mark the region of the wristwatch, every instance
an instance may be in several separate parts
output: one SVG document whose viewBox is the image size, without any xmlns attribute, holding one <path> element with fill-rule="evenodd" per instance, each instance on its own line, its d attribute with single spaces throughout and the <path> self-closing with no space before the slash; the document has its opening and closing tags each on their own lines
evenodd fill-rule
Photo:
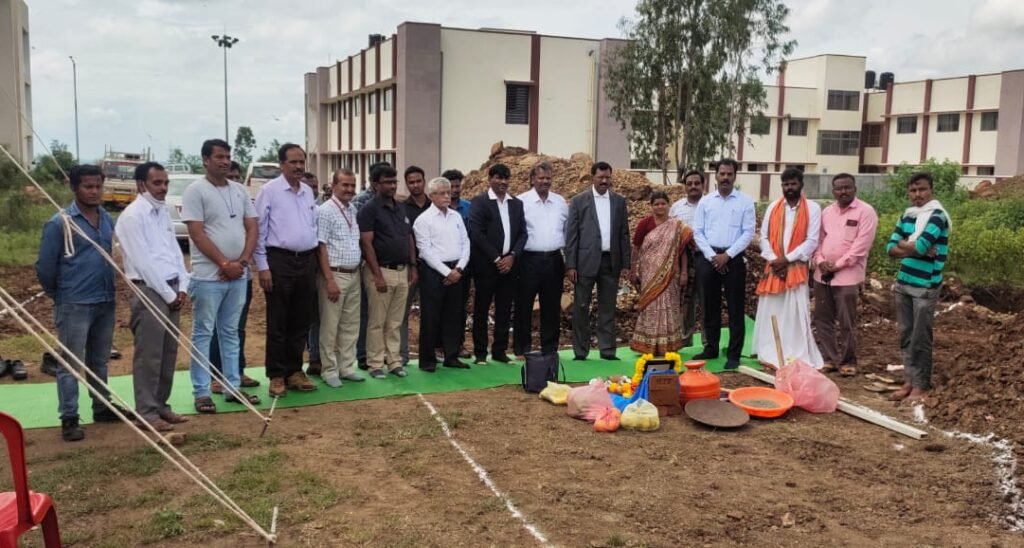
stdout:
<svg viewBox="0 0 1024 548">
<path fill-rule="evenodd" d="M 249 262 L 245 260 L 241 260 L 243 261 L 240 261 L 240 265 L 244 268 L 248 268 L 249 264 Z"/>
</svg>

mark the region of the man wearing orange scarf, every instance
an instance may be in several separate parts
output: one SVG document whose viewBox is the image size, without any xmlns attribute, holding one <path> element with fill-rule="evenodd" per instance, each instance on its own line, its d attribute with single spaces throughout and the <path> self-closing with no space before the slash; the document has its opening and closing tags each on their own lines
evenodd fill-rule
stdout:
<svg viewBox="0 0 1024 548">
<path fill-rule="evenodd" d="M 761 362 L 780 367 L 772 329 L 772 316 L 777 319 L 785 360 L 799 359 L 816 368 L 822 368 L 823 360 L 813 337 L 809 302 L 808 263 L 817 247 L 819 239 L 821 210 L 819 205 L 802 196 L 803 175 L 800 170 L 789 168 L 782 173 L 783 198 L 771 203 L 765 213 L 761 229 L 761 255 L 768 262 L 756 291 L 759 297 L 752 345 Z"/>
</svg>

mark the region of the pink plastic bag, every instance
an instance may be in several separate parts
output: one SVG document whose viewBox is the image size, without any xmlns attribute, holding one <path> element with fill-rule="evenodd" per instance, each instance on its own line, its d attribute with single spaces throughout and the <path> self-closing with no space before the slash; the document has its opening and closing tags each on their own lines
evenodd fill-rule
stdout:
<svg viewBox="0 0 1024 548">
<path fill-rule="evenodd" d="M 836 410 L 840 394 L 838 386 L 826 376 L 806 363 L 800 360 L 794 360 L 776 371 L 774 384 L 777 389 L 790 395 L 794 400 L 796 406 L 813 413 L 830 413 Z"/>
<path fill-rule="evenodd" d="M 602 379 L 592 379 L 588 385 L 576 387 L 570 390 L 567 401 L 567 414 L 572 417 L 594 422 L 604 409 L 613 406 L 610 395 Z"/>
</svg>

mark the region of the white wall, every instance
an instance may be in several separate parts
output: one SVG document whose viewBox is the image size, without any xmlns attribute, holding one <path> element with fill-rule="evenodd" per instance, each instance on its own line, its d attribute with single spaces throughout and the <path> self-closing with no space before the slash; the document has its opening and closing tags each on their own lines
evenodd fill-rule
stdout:
<svg viewBox="0 0 1024 548">
<path fill-rule="evenodd" d="M 932 85 L 930 112 L 939 112 L 962 111 L 966 109 L 968 86 L 968 77 L 934 80 Z"/>
<path fill-rule="evenodd" d="M 393 58 L 394 38 L 390 38 L 380 43 L 380 53 L 381 57 L 380 70 L 380 80 L 383 81 L 394 77 L 392 62 Z"/>
<path fill-rule="evenodd" d="M 595 41 L 547 37 L 542 37 L 540 51 L 538 133 L 538 152 L 560 157 L 567 157 L 576 152 L 594 153 L 596 82 L 596 64 L 598 57 L 599 42 Z"/>
<path fill-rule="evenodd" d="M 501 33 L 484 33 L 455 29 L 441 28 L 441 47 L 443 59 L 441 141 L 443 169 L 456 168 L 466 171 L 476 168 L 487 158 L 492 144 L 500 139 L 507 146 L 527 147 L 529 143 L 528 124 L 505 125 L 505 80 L 530 81 L 530 36 Z"/>
<path fill-rule="evenodd" d="M 367 85 L 370 85 L 377 82 L 376 63 L 376 48 L 370 48 L 365 51 L 366 74 L 365 81 Z M 388 60 L 390 64 L 390 57 Z"/>
<path fill-rule="evenodd" d="M 998 109 L 1000 100 L 1001 78 L 1001 74 L 979 75 L 975 82 L 974 109 Z"/>
</svg>

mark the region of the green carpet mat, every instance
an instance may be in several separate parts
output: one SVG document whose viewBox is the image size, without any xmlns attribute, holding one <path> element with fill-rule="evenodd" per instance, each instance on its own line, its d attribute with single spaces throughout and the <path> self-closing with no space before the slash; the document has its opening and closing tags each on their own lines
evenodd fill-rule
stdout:
<svg viewBox="0 0 1024 548">
<path fill-rule="evenodd" d="M 413 361 L 406 369 L 409 374 L 405 379 L 391 376 L 383 380 L 376 380 L 361 372 L 368 379 L 363 383 L 345 382 L 343 388 L 333 389 L 314 379 L 320 386 L 317 391 L 308 393 L 291 392 L 278 401 L 278 408 L 284 408 L 421 393 L 425 394 L 490 388 L 521 383 L 521 363 L 505 364 L 492 362 L 485 366 L 473 366 L 468 371 L 441 367 L 433 374 L 420 371 Z M 57 397 L 54 383 L 0 384 L 0 411 L 12 415 L 27 429 L 60 426 L 57 410 Z M 599 360 L 597 349 L 592 350 L 587 361 L 573 361 L 572 350 L 562 350 L 560 354 L 567 381 L 573 383 L 585 382 L 595 377 L 619 374 L 631 375 L 638 355 L 627 347 L 617 349 L 620 361 Z M 170 403 L 175 411 L 182 414 L 195 414 L 188 370 L 177 371 Z M 269 410 L 270 400 L 267 396 L 267 383 L 262 366 L 246 368 L 246 374 L 262 382 L 260 387 L 250 390 L 265 400 L 257 407 Z M 110 378 L 110 387 L 131 403 L 133 393 L 131 375 Z M 91 422 L 91 400 L 86 389 L 80 387 L 80 415 L 83 423 Z M 219 412 L 245 411 L 242 405 L 225 403 L 222 396 L 213 396 Z M 748 318 L 743 355 L 749 355 L 754 323 Z M 721 371 L 725 361 L 724 351 L 719 359 L 709 361 L 707 369 L 714 372 Z M 683 360 L 688 359 L 701 350 L 698 334 L 695 346 L 682 350 Z M 722 348 L 728 343 L 728 330 L 723 328 Z M 744 364 L 756 365 L 755 360 L 743 359 Z"/>
</svg>

